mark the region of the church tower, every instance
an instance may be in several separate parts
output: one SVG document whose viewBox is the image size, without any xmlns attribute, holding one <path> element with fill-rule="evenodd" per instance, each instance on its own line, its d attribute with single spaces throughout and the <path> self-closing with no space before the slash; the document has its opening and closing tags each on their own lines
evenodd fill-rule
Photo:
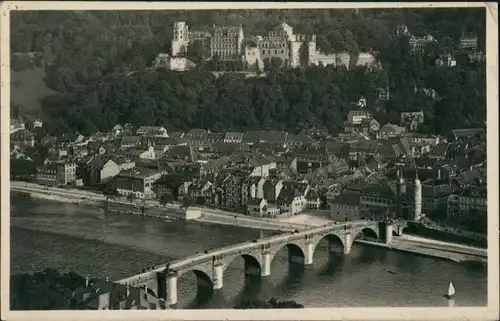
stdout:
<svg viewBox="0 0 500 321">
<path fill-rule="evenodd" d="M 401 173 L 399 169 L 397 172 L 396 193 L 396 218 L 403 218 L 403 205 L 406 194 L 406 182 L 405 182 Z"/>
<path fill-rule="evenodd" d="M 417 170 L 415 180 L 414 201 L 414 220 L 417 221 L 419 220 L 421 216 L 422 202 L 422 186 L 420 181 L 418 177 L 418 168 Z"/>
<path fill-rule="evenodd" d="M 173 36 L 171 46 L 171 53 L 172 57 L 181 56 L 187 54 L 187 49 L 189 41 L 189 30 L 188 25 L 184 22 L 175 22 L 173 26 Z"/>
</svg>

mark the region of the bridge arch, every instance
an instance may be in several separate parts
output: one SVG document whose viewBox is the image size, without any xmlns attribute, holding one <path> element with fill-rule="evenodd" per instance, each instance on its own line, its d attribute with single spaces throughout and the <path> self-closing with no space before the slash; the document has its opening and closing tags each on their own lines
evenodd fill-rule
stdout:
<svg viewBox="0 0 500 321">
<path fill-rule="evenodd" d="M 190 274 L 194 274 L 196 278 L 196 285 L 197 289 L 196 292 L 196 296 L 194 300 L 196 302 L 205 302 L 210 301 L 213 296 L 214 291 L 213 288 L 213 279 L 211 273 L 202 268 L 203 269 L 196 268 L 191 269 L 182 271 L 183 272 L 178 275 L 180 279 L 181 277 Z"/>
<path fill-rule="evenodd" d="M 288 242 L 277 247 L 271 259 L 271 263 L 275 258 L 276 256 L 283 248 L 287 248 L 288 256 L 288 262 L 291 263 L 304 263 L 305 257 L 305 250 L 298 244 L 292 242 Z"/>
<path fill-rule="evenodd" d="M 262 267 L 260 260 L 253 255 L 251 254 L 241 254 L 230 257 L 230 259 L 225 262 L 224 266 L 224 270 L 226 270 L 234 261 L 239 259 L 242 258 L 244 262 L 244 269 L 245 275 L 250 275 L 248 274 L 256 275 L 260 275 L 260 274 Z"/>
<path fill-rule="evenodd" d="M 323 235 L 319 236 L 313 245 L 313 253 L 315 253 L 318 246 L 321 242 L 326 240 L 328 245 L 328 252 L 330 253 L 336 245 L 341 245 L 343 250 L 345 246 L 343 239 L 337 234 L 333 232 Z"/>
<path fill-rule="evenodd" d="M 355 230 L 353 231 L 352 240 L 356 239 L 357 238 L 370 238 L 379 240 L 380 236 L 378 229 L 370 226 L 366 226 Z"/>
</svg>

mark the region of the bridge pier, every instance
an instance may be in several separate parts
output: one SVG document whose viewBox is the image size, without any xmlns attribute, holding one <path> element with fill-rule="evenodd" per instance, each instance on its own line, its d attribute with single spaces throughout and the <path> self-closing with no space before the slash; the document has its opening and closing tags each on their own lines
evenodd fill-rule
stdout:
<svg viewBox="0 0 500 321">
<path fill-rule="evenodd" d="M 166 302 L 167 300 L 167 305 L 170 306 L 177 304 L 178 299 L 177 294 L 177 282 L 178 278 L 176 274 L 174 273 L 169 273 L 166 278 L 167 288 L 167 295 Z"/>
<path fill-rule="evenodd" d="M 306 246 L 304 256 L 304 265 L 309 265 L 313 264 L 313 262 L 314 248 L 312 243 L 306 243 Z"/>
<path fill-rule="evenodd" d="M 223 266 L 222 264 L 218 264 L 213 266 L 213 288 L 214 290 L 218 290 L 223 288 L 223 275 L 224 271 Z"/>
<path fill-rule="evenodd" d="M 388 244 L 392 243 L 393 231 L 393 226 L 391 222 L 386 222 L 385 231 L 385 243 Z"/>
<path fill-rule="evenodd" d="M 271 260 L 272 262 L 271 254 L 267 252 L 262 255 L 263 259 L 263 263 L 261 269 L 261 275 L 262 277 L 269 276 L 271 273 Z"/>
<path fill-rule="evenodd" d="M 352 245 L 352 240 L 351 233 L 350 231 L 346 231 L 344 235 L 344 255 L 350 254 L 351 249 Z"/>
</svg>

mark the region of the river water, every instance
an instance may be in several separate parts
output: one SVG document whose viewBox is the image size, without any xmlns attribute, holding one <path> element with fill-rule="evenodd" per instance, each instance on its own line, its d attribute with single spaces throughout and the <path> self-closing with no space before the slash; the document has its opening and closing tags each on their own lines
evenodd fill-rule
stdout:
<svg viewBox="0 0 500 321">
<path fill-rule="evenodd" d="M 451 280 L 457 291 L 454 306 L 487 306 L 487 271 L 485 266 L 473 264 L 461 264 L 356 244 L 348 256 L 338 255 L 328 255 L 327 244 L 320 244 L 314 256 L 314 265 L 306 270 L 302 265 L 289 265 L 286 248 L 280 251 L 273 261 L 271 267 L 272 275 L 263 279 L 244 279 L 244 259 L 235 260 L 224 274 L 224 288 L 209 300 L 196 300 L 196 279 L 193 273 L 184 274 L 178 282 L 179 308 L 230 308 L 243 299 L 267 299 L 274 297 L 280 300 L 292 299 L 306 307 L 421 306 L 448 306 L 448 300 L 443 296 Z M 136 274 L 144 267 L 191 255 L 197 252 L 258 238 L 260 231 L 228 226 L 220 226 L 180 221 L 167 221 L 157 218 L 146 218 L 132 215 L 108 214 L 97 208 L 85 208 L 70 204 L 62 204 L 49 201 L 32 200 L 11 196 L 11 273 L 35 272 L 50 267 L 65 271 L 73 270 L 83 275 L 116 279 Z"/>
</svg>

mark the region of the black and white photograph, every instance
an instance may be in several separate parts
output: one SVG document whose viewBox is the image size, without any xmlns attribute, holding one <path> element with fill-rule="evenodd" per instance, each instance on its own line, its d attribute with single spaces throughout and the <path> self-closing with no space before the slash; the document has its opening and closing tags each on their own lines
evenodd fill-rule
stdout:
<svg viewBox="0 0 500 321">
<path fill-rule="evenodd" d="M 59 310 L 119 310 L 169 310 L 156 315 L 168 318 L 198 311 L 197 318 L 216 312 L 222 320 L 234 313 L 259 313 L 261 320 L 287 312 L 288 319 L 314 312 L 313 308 L 446 308 L 440 318 L 464 308 L 477 308 L 491 318 L 498 317 L 498 32 L 497 4 L 473 3 L 418 5 L 410 3 L 354 4 L 262 3 L 217 4 L 132 2 L 126 3 L 38 3 L 26 2 L 2 3 L 2 79 L 2 309 L 8 313 Z"/>
</svg>

